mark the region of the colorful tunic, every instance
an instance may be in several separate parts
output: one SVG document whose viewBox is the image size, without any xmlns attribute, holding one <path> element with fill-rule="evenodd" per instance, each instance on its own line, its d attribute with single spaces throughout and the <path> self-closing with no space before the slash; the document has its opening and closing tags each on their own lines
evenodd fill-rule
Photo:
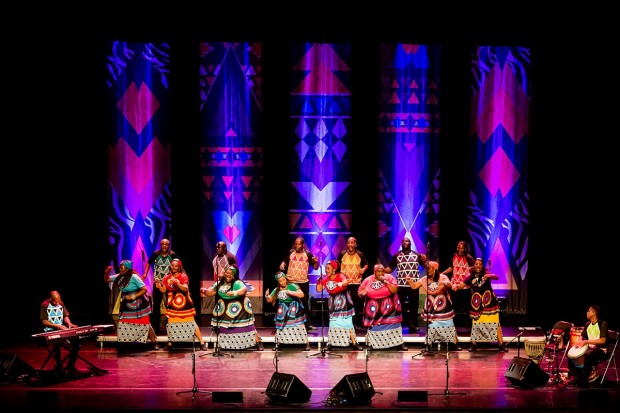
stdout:
<svg viewBox="0 0 620 413">
<path fill-rule="evenodd" d="M 241 289 L 245 286 L 244 282 L 240 280 L 235 280 L 233 285 L 225 282 L 219 283 L 215 283 L 212 288 L 217 291 L 216 297 L 217 301 L 214 307 L 211 324 L 218 331 L 219 337 L 218 336 L 219 344 L 222 349 L 245 349 L 256 345 L 257 332 L 254 323 L 254 315 L 250 300 L 246 295 L 236 296 L 226 296 L 227 291 L 237 291 Z"/>
<path fill-rule="evenodd" d="M 276 313 L 274 318 L 276 330 L 276 338 L 280 344 L 303 344 L 307 343 L 307 331 L 304 324 L 306 320 L 306 313 L 303 305 L 300 299 L 286 293 L 286 290 L 293 291 L 298 291 L 301 289 L 295 284 L 288 284 L 284 289 L 279 286 L 270 293 L 270 297 L 276 297 L 277 301 L 277 306 Z"/>
<path fill-rule="evenodd" d="M 398 295 L 392 292 L 388 289 L 387 284 L 397 286 L 397 281 L 395 277 L 390 274 L 384 274 L 384 281 L 378 281 L 374 275 L 372 275 L 364 279 L 358 288 L 366 290 L 363 320 L 364 326 L 368 328 L 367 333 L 367 346 L 377 349 L 389 348 L 397 346 L 403 343 L 402 328 L 401 324 L 402 318 L 400 301 Z"/>
<path fill-rule="evenodd" d="M 354 304 L 346 286 L 338 286 L 338 284 L 347 280 L 343 274 L 339 273 L 332 277 L 328 276 L 324 277 L 319 281 L 329 293 L 328 301 L 329 321 L 328 340 L 329 344 L 335 347 L 346 347 L 355 342 L 351 337 L 355 337 L 355 329 L 353 325 L 352 318 L 355 313 L 354 308 Z"/>
<path fill-rule="evenodd" d="M 310 251 L 305 250 L 301 252 L 296 252 L 293 248 L 285 259 L 284 262 L 287 268 L 286 278 L 288 283 L 305 283 L 309 282 L 308 275 L 310 266 L 312 261 L 313 255 Z"/>
<path fill-rule="evenodd" d="M 186 274 L 180 273 L 175 275 L 171 273 L 165 276 L 162 283 L 166 289 L 164 301 L 166 306 L 165 316 L 169 319 L 166 327 L 168 338 L 170 342 L 180 341 L 185 342 L 189 341 L 194 342 L 195 330 L 197 325 L 194 318 L 197 313 L 195 308 L 189 291 L 182 291 L 177 285 L 173 283 L 174 278 L 178 279 L 180 284 L 189 285 L 189 279 Z"/>
<path fill-rule="evenodd" d="M 422 317 L 428 324 L 427 340 L 431 343 L 436 341 L 457 343 L 457 335 L 455 326 L 453 321 L 455 314 L 451 300 L 450 291 L 444 283 L 451 281 L 447 275 L 441 274 L 438 280 L 430 280 L 426 275 L 419 280 L 422 289 L 426 292 L 427 296 L 422 313 Z"/>
<path fill-rule="evenodd" d="M 498 301 L 491 284 L 491 279 L 483 280 L 483 272 L 475 273 L 467 277 L 464 283 L 471 288 L 470 315 L 472 322 L 471 341 L 494 341 L 503 342 L 501 328 L 499 320 L 499 313 L 500 309 Z"/>
<path fill-rule="evenodd" d="M 151 326 L 150 322 L 151 304 L 147 293 L 133 300 L 128 299 L 131 295 L 139 291 L 146 285 L 139 275 L 135 273 L 122 275 L 116 274 L 109 276 L 110 281 L 114 282 L 118 278 L 118 285 L 121 296 L 117 337 L 117 342 L 139 342 L 146 343 Z"/>
</svg>

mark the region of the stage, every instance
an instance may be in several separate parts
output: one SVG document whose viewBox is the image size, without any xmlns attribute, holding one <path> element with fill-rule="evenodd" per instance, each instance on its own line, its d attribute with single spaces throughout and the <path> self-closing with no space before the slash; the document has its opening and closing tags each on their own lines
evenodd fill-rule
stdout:
<svg viewBox="0 0 620 413">
<path fill-rule="evenodd" d="M 542 360 L 537 365 L 526 355 L 524 340 L 540 332 L 520 326 L 503 326 L 505 341 L 510 343 L 508 352 L 499 352 L 495 343 L 479 343 L 477 352 L 469 352 L 468 328 L 457 328 L 463 349 L 457 352 L 452 346 L 447 352 L 445 343 L 426 344 L 423 324 L 420 332 L 411 334 L 404 330 L 408 351 L 366 349 L 363 329 L 356 332 L 364 350 L 334 349 L 330 352 L 321 351 L 324 337 L 320 327 L 310 333 L 311 351 L 304 351 L 304 346 L 281 346 L 277 352 L 273 350 L 273 326 L 257 327 L 265 345 L 265 351 L 251 350 L 214 352 L 215 336 L 212 328 L 201 322 L 201 331 L 209 345 L 208 351 L 194 350 L 191 343 L 176 343 L 171 351 L 154 351 L 151 344 L 127 344 L 119 346 L 110 334 L 85 340 L 79 355 L 89 363 L 78 360 L 79 376 L 70 378 L 50 373 L 52 362 L 42 371 L 38 370 L 48 354 L 44 345 L 32 339 L 2 349 L 4 382 L 0 388 L 0 398 L 5 411 L 19 412 L 42 411 L 180 411 L 214 409 L 221 411 L 255 411 L 330 410 L 379 411 L 410 410 L 458 412 L 479 411 L 552 411 L 556 412 L 615 411 L 619 406 L 618 379 L 612 369 L 603 383 L 594 383 L 585 388 L 572 387 L 566 379 L 566 361 L 557 369 L 553 362 Z M 158 341 L 166 343 L 166 336 L 159 336 Z"/>
</svg>

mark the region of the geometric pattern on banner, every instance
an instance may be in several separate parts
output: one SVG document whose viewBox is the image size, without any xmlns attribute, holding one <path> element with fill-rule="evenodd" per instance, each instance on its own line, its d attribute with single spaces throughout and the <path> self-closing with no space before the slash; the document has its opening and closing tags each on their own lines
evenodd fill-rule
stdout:
<svg viewBox="0 0 620 413">
<path fill-rule="evenodd" d="M 381 44 L 381 80 L 379 124 L 380 146 L 378 198 L 379 204 L 378 226 L 379 230 L 378 261 L 389 262 L 392 255 L 399 250 L 403 236 L 411 240 L 413 250 L 433 256 L 437 249 L 439 202 L 439 172 L 440 96 L 440 66 L 441 48 L 437 46 L 406 44 Z"/>
<path fill-rule="evenodd" d="M 131 323 L 119 322 L 117 332 L 117 342 L 137 342 L 146 343 L 148 335 L 150 328 L 150 324 L 137 324 Z"/>
<path fill-rule="evenodd" d="M 167 331 L 168 341 L 173 342 L 192 342 L 196 339 L 195 334 L 196 325 L 195 321 L 189 321 L 187 322 L 168 322 L 166 326 Z"/>
<path fill-rule="evenodd" d="M 292 238 L 302 236 L 311 252 L 320 257 L 321 262 L 336 258 L 340 248 L 344 248 L 340 241 L 350 236 L 351 220 L 350 190 L 351 178 L 350 168 L 344 166 L 350 162 L 351 96 L 351 76 L 350 72 L 351 44 L 321 43 L 296 43 L 292 45 L 289 132 L 293 150 L 289 158 L 291 173 L 290 183 L 294 189 L 291 195 L 290 214 L 290 232 Z M 314 294 L 318 270 L 310 269 L 310 293 Z"/>
<path fill-rule="evenodd" d="M 472 241 L 472 254 L 490 262 L 490 271 L 499 277 L 495 288 L 502 294 L 516 291 L 508 296 L 507 311 L 520 313 L 525 312 L 527 301 L 526 294 L 517 292 L 525 281 L 529 264 L 529 249 L 530 208 L 528 182 L 529 124 L 532 63 L 530 57 L 530 49 L 522 47 L 481 46 L 472 51 L 471 64 L 472 79 L 471 114 L 471 131 L 472 151 L 469 155 L 475 162 L 469 174 L 471 184 L 467 230 Z"/>
<path fill-rule="evenodd" d="M 122 259 L 132 259 L 135 268 L 143 268 L 147 257 L 159 246 L 160 238 L 169 237 L 171 216 L 169 185 L 170 181 L 170 132 L 167 127 L 170 107 L 168 103 L 168 77 L 170 70 L 170 54 L 169 45 L 165 43 L 136 43 L 115 41 L 110 42 L 107 63 L 108 108 L 114 117 L 115 128 L 108 142 L 108 178 L 111 196 L 108 208 L 109 231 L 112 255 L 110 259 L 117 266 Z M 145 280 L 150 293 L 152 280 Z"/>
<path fill-rule="evenodd" d="M 262 312 L 263 247 L 262 243 L 263 223 L 260 198 L 262 177 L 262 87 L 262 44 L 245 42 L 200 42 L 199 68 L 200 84 L 200 155 L 202 183 L 202 195 L 203 281 L 213 279 L 212 259 L 216 255 L 215 242 L 221 240 L 227 243 L 228 251 L 236 255 L 240 268 L 240 278 L 255 281 L 256 291 L 250 294 L 258 296 L 256 311 Z"/>
</svg>

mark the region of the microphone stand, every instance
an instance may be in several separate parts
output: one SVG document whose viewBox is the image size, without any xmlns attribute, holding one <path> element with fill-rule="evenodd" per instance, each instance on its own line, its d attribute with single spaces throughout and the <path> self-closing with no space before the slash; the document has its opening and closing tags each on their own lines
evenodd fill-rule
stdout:
<svg viewBox="0 0 620 413">
<path fill-rule="evenodd" d="M 213 352 L 207 353 L 200 356 L 201 357 L 209 356 L 218 357 L 222 357 L 226 356 L 227 357 L 234 358 L 234 355 L 220 351 L 219 339 L 220 331 L 220 325 L 221 315 L 216 318 L 216 325 L 214 328 L 216 335 L 216 340 Z M 219 286 L 222 279 L 220 278 L 217 283 L 215 288 L 216 294 L 215 298 L 217 295 L 217 291 L 219 290 Z M 214 304 L 214 312 L 217 304 L 217 300 Z"/>
<path fill-rule="evenodd" d="M 431 350 L 431 343 L 429 343 L 429 320 L 431 313 L 434 312 L 434 308 L 429 308 L 426 315 L 425 322 L 426 335 L 425 336 L 425 348 L 418 353 L 412 356 L 412 359 L 420 355 L 425 356 L 433 356 L 437 355 Z M 428 298 L 428 294 L 430 282 L 428 272 L 426 278 L 426 290 L 427 296 L 426 303 L 428 304 L 430 304 Z M 440 278 L 437 276 L 438 280 Z M 437 269 L 435 273 L 437 273 Z M 425 309 L 426 305 L 425 303 Z"/>
<path fill-rule="evenodd" d="M 275 356 L 274 354 L 275 360 L 275 373 L 278 373 L 278 358 L 279 348 L 278 331 L 276 331 L 275 338 L 275 348 L 274 346 L 275 352 Z"/>
<path fill-rule="evenodd" d="M 306 356 L 306 358 L 315 357 L 320 357 L 324 358 L 328 356 L 332 356 L 342 358 L 343 356 L 335 353 L 326 351 L 325 338 L 324 330 L 325 326 L 324 317 L 324 295 L 325 287 L 321 291 L 321 334 L 320 351 L 316 353 Z M 320 273 L 319 282 L 322 280 L 323 276 L 322 271 L 322 266 L 319 262 Z"/>
<path fill-rule="evenodd" d="M 176 394 L 179 395 L 188 393 L 192 393 L 192 398 L 195 398 L 197 393 L 211 394 L 213 392 L 200 390 L 198 388 L 196 376 L 196 360 L 195 341 L 196 335 L 194 334 L 192 338 L 192 366 L 193 384 L 193 388 L 190 390 L 177 392 Z"/>
<path fill-rule="evenodd" d="M 445 361 L 446 369 L 446 383 L 444 393 L 445 397 L 450 395 L 449 386 L 449 375 L 450 377 L 449 368 L 449 342 L 446 342 L 446 354 L 445 352 L 446 357 Z M 454 394 L 464 395 L 466 393 L 451 393 Z"/>
</svg>

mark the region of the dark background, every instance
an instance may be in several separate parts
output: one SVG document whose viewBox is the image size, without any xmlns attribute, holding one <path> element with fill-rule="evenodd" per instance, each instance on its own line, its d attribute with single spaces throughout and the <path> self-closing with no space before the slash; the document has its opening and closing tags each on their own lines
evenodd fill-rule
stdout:
<svg viewBox="0 0 620 413">
<path fill-rule="evenodd" d="M 439 258 L 442 269 L 448 262 L 458 240 L 466 236 L 466 186 L 463 181 L 467 164 L 460 154 L 469 145 L 469 49 L 478 45 L 509 45 L 531 47 L 533 64 L 529 167 L 531 220 L 527 323 L 547 327 L 560 318 L 583 326 L 588 305 L 600 303 L 611 326 L 617 328 L 616 286 L 618 277 L 614 255 L 616 179 L 615 128 L 616 77 L 606 24 L 602 20 L 609 12 L 599 11 L 595 22 L 588 13 L 575 11 L 569 19 L 524 8 L 510 11 L 488 10 L 431 10 L 391 8 L 387 2 L 382 9 L 365 10 L 363 18 L 351 19 L 350 12 L 294 13 L 278 18 L 268 13 L 223 14 L 206 9 L 188 13 L 130 14 L 105 8 L 78 12 L 78 18 L 70 18 L 59 9 L 39 10 L 36 17 L 15 14 L 17 28 L 5 37 L 6 115 L 4 132 L 5 152 L 5 233 L 5 296 L 9 296 L 6 329 L 14 339 L 39 332 L 38 307 L 52 289 L 59 289 L 77 325 L 107 323 L 107 286 L 101 279 L 110 258 L 107 230 L 108 196 L 106 151 L 111 129 L 105 82 L 106 43 L 111 40 L 170 42 L 173 55 L 170 82 L 173 111 L 172 174 L 173 207 L 172 248 L 180 255 L 191 278 L 196 297 L 202 269 L 202 231 L 198 157 L 199 137 L 196 50 L 198 41 L 263 41 L 264 189 L 264 278 L 269 280 L 294 239 L 288 234 L 287 175 L 288 156 L 281 146 L 288 137 L 288 45 L 290 41 L 351 42 L 352 66 L 365 68 L 352 72 L 353 107 L 352 142 L 365 142 L 351 146 L 353 182 L 352 232 L 358 239 L 359 248 L 375 263 L 377 246 L 375 173 L 378 160 L 367 146 L 377 140 L 377 66 L 369 65 L 382 42 L 439 44 L 442 48 L 441 100 L 442 104 L 441 199 Z"/>
</svg>

